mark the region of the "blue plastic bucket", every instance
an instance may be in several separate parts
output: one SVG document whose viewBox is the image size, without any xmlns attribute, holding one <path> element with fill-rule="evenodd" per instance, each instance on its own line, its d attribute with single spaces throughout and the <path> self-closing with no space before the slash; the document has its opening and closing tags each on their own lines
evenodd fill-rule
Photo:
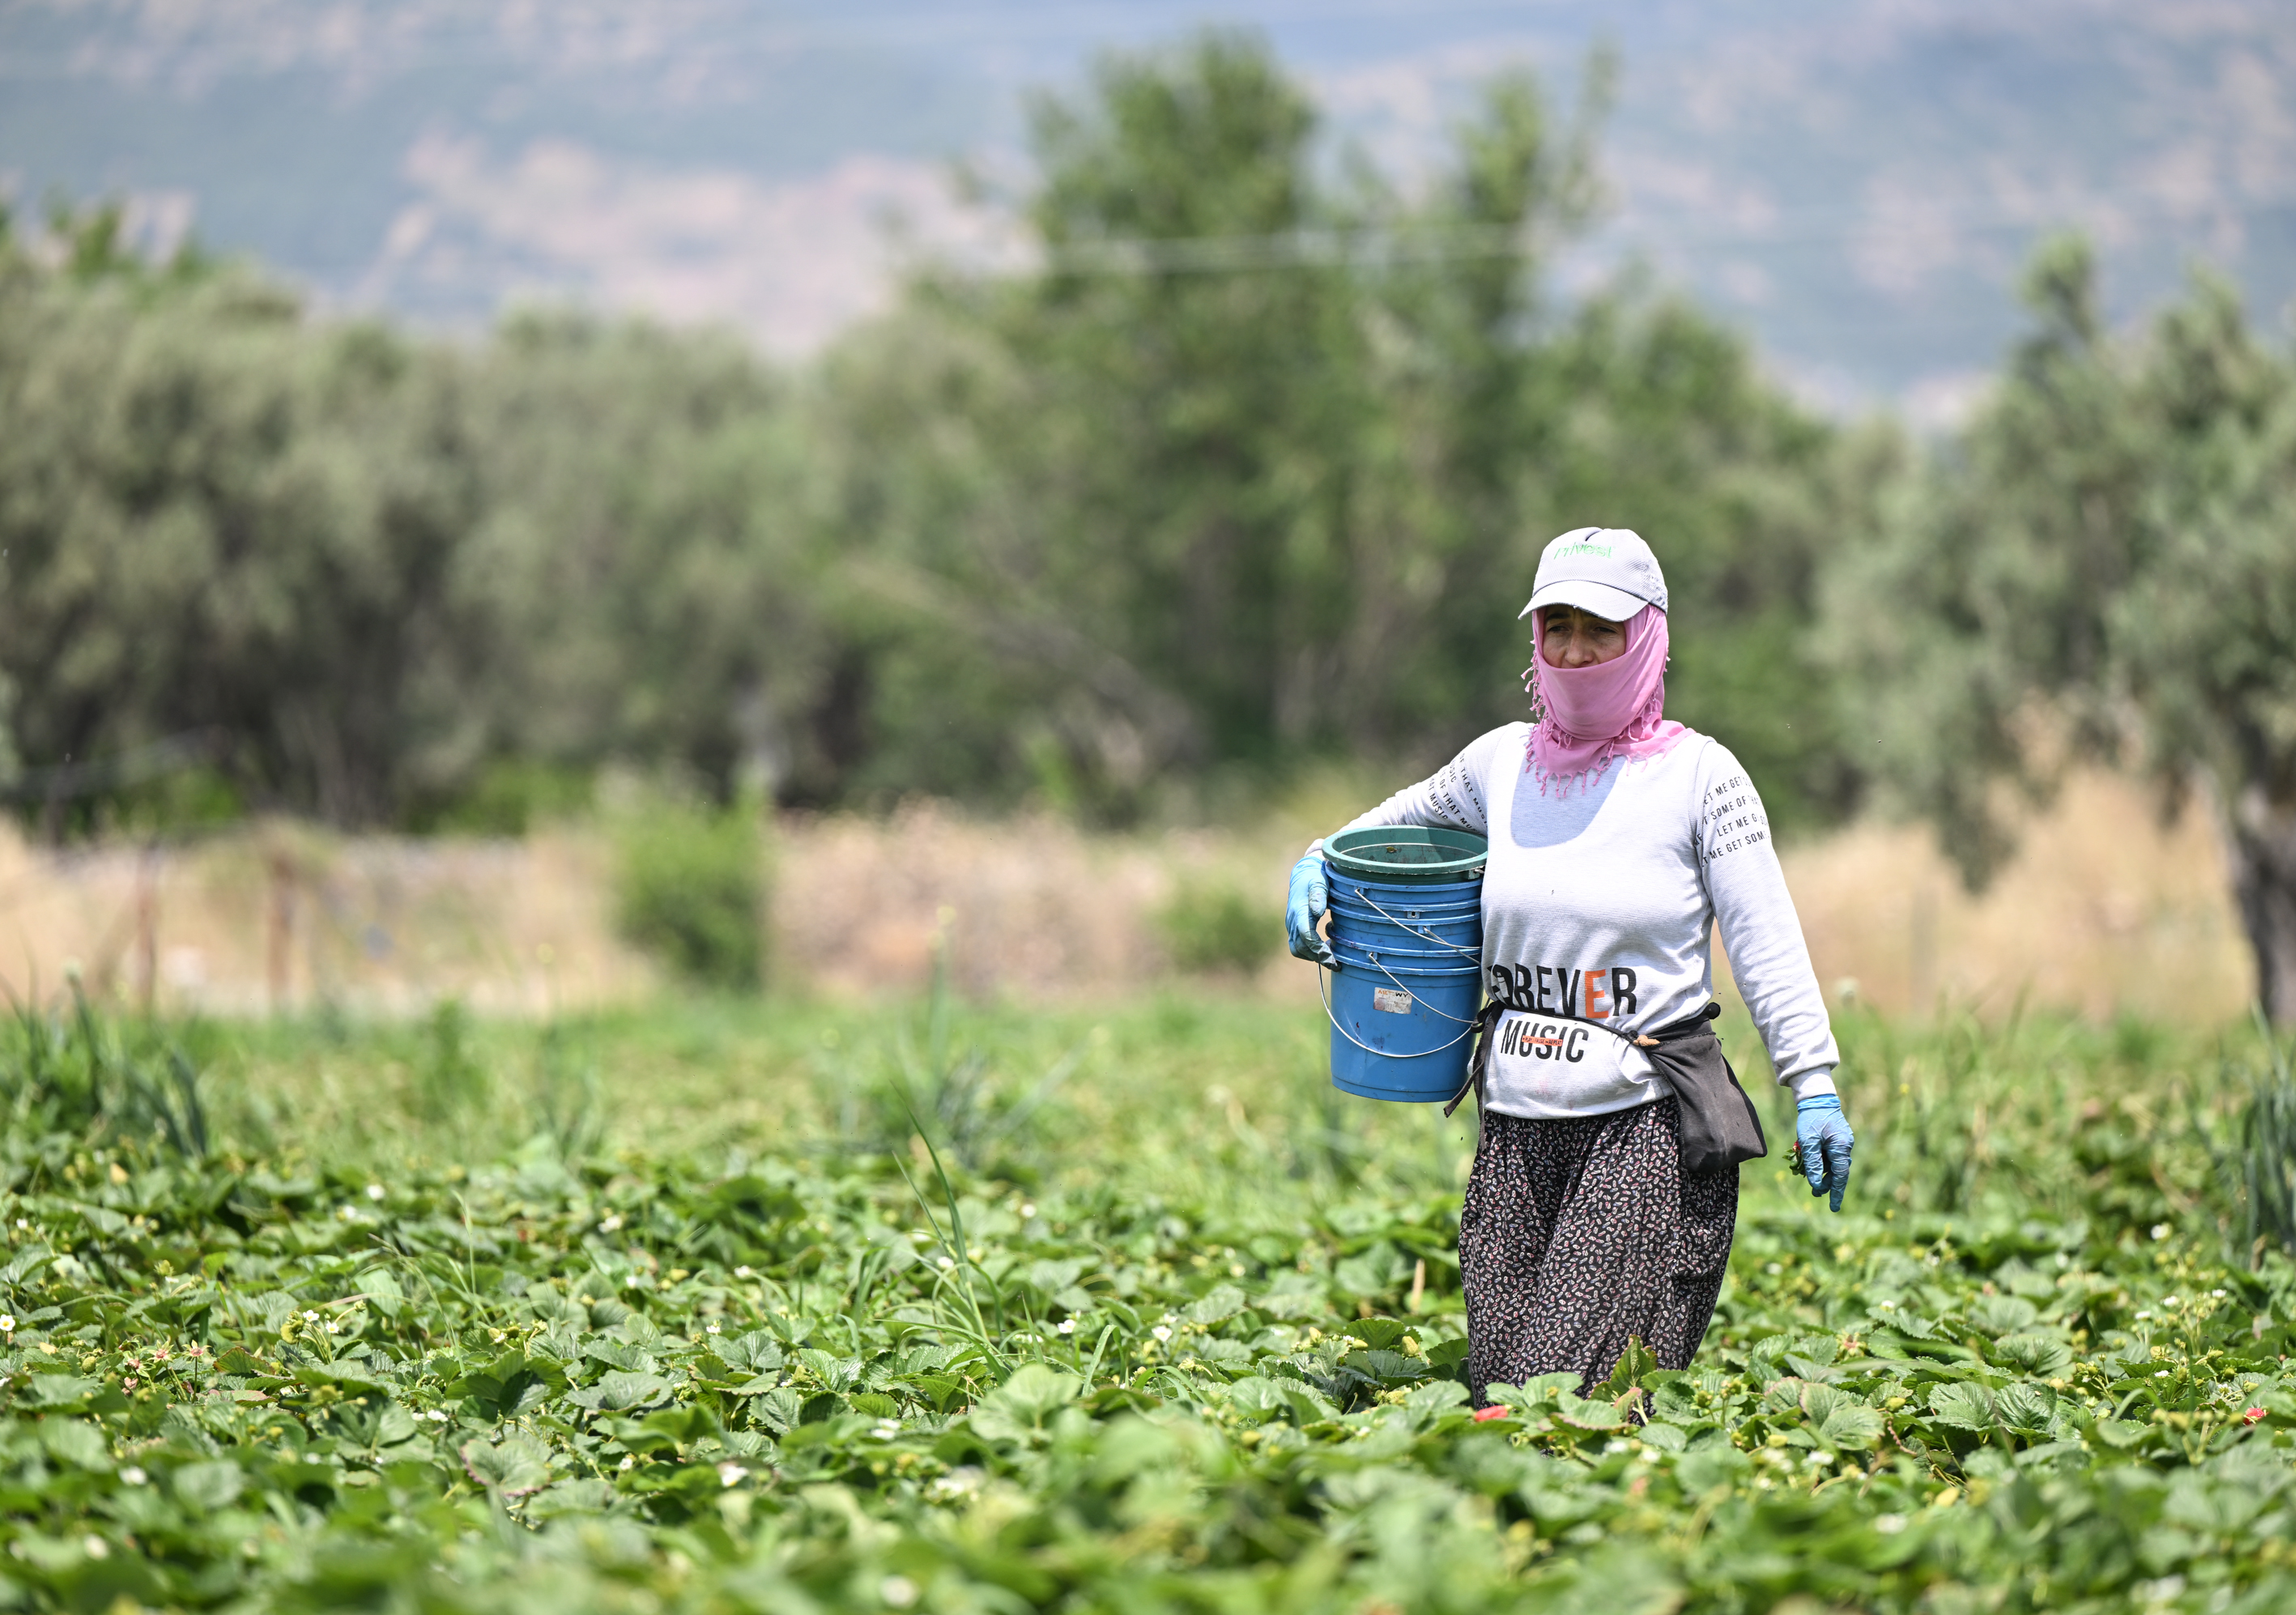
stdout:
<svg viewBox="0 0 2296 1615">
<path fill-rule="evenodd" d="M 1456 832 L 1350 832 L 1332 842 L 1341 856 L 1328 856 L 1332 946 L 1339 965 L 1326 982 L 1332 1081 L 1338 1088 L 1358 1096 L 1406 1103 L 1447 1103 L 1465 1082 L 1471 1029 L 1481 999 L 1480 841 Z M 1445 837 L 1440 844 L 1404 842 L 1405 857 L 1391 870 L 1402 879 L 1373 878 L 1358 872 L 1385 863 L 1378 855 L 1405 833 Z M 1360 840 L 1375 836 L 1390 845 L 1366 848 Z"/>
<path fill-rule="evenodd" d="M 1408 951 L 1443 951 L 1461 946 L 1480 947 L 1481 925 L 1479 902 L 1455 911 L 1431 911 L 1390 903 L 1375 895 L 1381 889 L 1366 886 L 1360 888 L 1342 878 L 1329 882 L 1330 906 L 1334 917 L 1334 932 L 1357 946 L 1390 946 Z M 1355 889 L 1374 894 L 1369 901 L 1349 899 Z"/>
</svg>

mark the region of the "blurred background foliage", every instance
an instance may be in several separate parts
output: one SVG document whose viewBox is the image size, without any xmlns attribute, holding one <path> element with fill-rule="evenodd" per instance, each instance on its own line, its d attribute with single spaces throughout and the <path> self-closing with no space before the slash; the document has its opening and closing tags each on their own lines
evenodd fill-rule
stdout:
<svg viewBox="0 0 2296 1615">
<path fill-rule="evenodd" d="M 767 858 L 756 804 L 741 800 L 724 808 L 657 798 L 627 806 L 618 816 L 615 909 L 618 928 L 627 938 L 661 959 L 690 986 L 738 993 L 757 988 L 763 977 Z"/>
<path fill-rule="evenodd" d="M 1964 431 L 1937 444 L 1801 408 L 1727 328 L 1630 274 L 1565 299 L 1552 285 L 1554 255 L 1599 211 L 1604 62 L 1566 111 L 1522 75 L 1494 78 L 1432 180 L 1407 184 L 1324 143 L 1312 101 L 1253 37 L 1210 32 L 1161 52 L 1110 56 L 1085 93 L 1035 107 L 1030 273 L 921 273 L 898 306 L 800 373 L 770 367 L 736 336 L 533 312 L 467 343 L 313 315 L 260 272 L 185 254 L 155 266 L 122 249 L 117 211 L 60 212 L 45 232 L 0 234 L 0 784 L 48 838 L 286 810 L 342 826 L 510 832 L 577 806 L 611 767 L 693 782 L 710 802 L 871 808 L 912 792 L 1052 808 L 1099 825 L 1187 816 L 1344 755 L 1411 775 L 1522 709 L 1512 674 L 1529 654 L 1515 611 L 1546 538 L 1587 521 L 1638 529 L 1665 559 L 1675 602 L 1670 711 L 1737 750 L 1786 835 L 1837 822 L 1872 799 L 1929 815 L 1972 881 L 2006 855 L 2005 794 L 2038 796 L 2077 758 L 2149 767 L 2170 804 L 2209 786 L 2233 824 L 2238 894 L 2274 1015 L 2296 1015 L 2296 422 L 2290 355 L 2252 336 L 2234 295 L 2205 275 L 2144 332 L 2104 331 L 2086 250 L 2058 242 L 2030 269 L 2031 331 Z M 733 840 L 660 881 L 755 882 Z M 1232 915 L 1174 920 L 1216 953 Z M 757 974 L 697 939 L 693 971 Z"/>
<path fill-rule="evenodd" d="M 1112 59 L 1078 102 L 1043 101 L 1034 122 L 1041 179 L 1025 210 L 1047 267 L 1020 277 L 924 276 L 898 307 L 800 375 L 772 370 L 734 336 L 530 313 L 467 345 L 312 316 L 256 271 L 190 258 L 156 267 L 120 250 L 112 211 L 56 219 L 61 255 L 12 236 L 0 269 L 0 535 L 16 800 L 53 835 L 119 814 L 132 791 L 87 772 L 159 743 L 193 750 L 230 800 L 356 826 L 519 828 L 528 796 L 612 763 L 681 770 L 726 801 L 748 786 L 798 805 L 856 804 L 921 791 L 1004 805 L 1026 795 L 1104 823 L 1185 807 L 1192 781 L 1350 751 L 1419 767 L 1517 710 L 1515 596 L 1552 531 L 1594 519 L 1651 532 L 1680 581 L 1683 715 L 1735 726 L 1790 821 L 1839 814 L 1855 790 L 1821 726 L 1770 716 L 1797 685 L 1767 648 L 1808 623 L 1817 562 L 1850 509 L 1834 432 L 1767 385 L 1743 346 L 1689 307 L 1629 283 L 1564 307 L 1546 289 L 1546 259 L 1593 212 L 1599 100 L 1560 118 L 1525 78 L 1495 82 L 1438 184 L 1408 196 L 1366 167 L 1319 161 L 1314 107 L 1259 45 L 1215 34 L 1164 54 Z M 1235 273 L 1093 261 L 1095 244 L 1286 239 L 1303 232 L 1343 248 Z"/>
</svg>

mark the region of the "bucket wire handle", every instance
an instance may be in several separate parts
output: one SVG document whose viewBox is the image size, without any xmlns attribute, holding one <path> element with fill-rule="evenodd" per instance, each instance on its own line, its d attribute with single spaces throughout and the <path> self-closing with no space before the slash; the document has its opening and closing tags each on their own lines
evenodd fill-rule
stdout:
<svg viewBox="0 0 2296 1615">
<path fill-rule="evenodd" d="M 1418 930 L 1390 914 L 1363 888 L 1354 888 L 1356 895 L 1366 903 L 1385 919 L 1407 933 L 1457 954 L 1480 958 L 1480 948 L 1471 949 L 1449 943 L 1443 939 Z"/>
<path fill-rule="evenodd" d="M 1423 1055 L 1443 1052 L 1471 1037 L 1476 1029 L 1472 1021 L 1466 1023 L 1466 1029 L 1444 1045 L 1410 1055 L 1393 1054 L 1364 1044 L 1338 1021 L 1329 997 L 1327 971 L 1319 967 L 1319 991 L 1329 1021 L 1334 1030 L 1360 1050 L 1381 1058 L 1398 1059 L 1419 1058 Z M 1422 1002 L 1414 996 L 1414 1004 Z M 1457 1020 L 1445 1015 L 1446 1019 Z"/>
<path fill-rule="evenodd" d="M 1452 1016 L 1436 1008 L 1395 977 L 1369 950 L 1365 950 L 1369 963 L 1389 980 L 1398 988 L 1411 996 L 1415 1005 L 1425 1009 L 1431 1013 L 1456 1023 L 1472 1027 L 1475 1023 L 1472 1017 L 1464 1020 Z"/>
</svg>

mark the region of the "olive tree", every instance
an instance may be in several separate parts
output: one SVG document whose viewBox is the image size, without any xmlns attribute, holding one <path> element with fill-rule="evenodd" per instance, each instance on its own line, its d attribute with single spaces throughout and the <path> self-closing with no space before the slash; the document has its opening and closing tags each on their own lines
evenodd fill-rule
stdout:
<svg viewBox="0 0 2296 1615">
<path fill-rule="evenodd" d="M 2255 955 L 2261 1005 L 2276 1021 L 2296 1021 L 2296 361 L 2254 340 L 2234 291 L 2207 275 L 2139 335 L 2116 338 L 2100 317 L 2092 254 L 2079 240 L 2060 239 L 2035 258 L 2024 290 L 2036 323 L 1977 417 L 1898 485 L 1872 531 L 1838 556 L 1827 582 L 1831 659 L 1845 674 L 1846 725 L 1868 740 L 1871 771 L 1938 826 L 1942 845 L 1975 887 L 2013 849 L 2012 804 L 2045 798 L 2069 762 L 2100 760 L 2147 772 L 2172 812 L 2196 791 L 2210 798 L 2226 828 L 2237 905 Z"/>
</svg>

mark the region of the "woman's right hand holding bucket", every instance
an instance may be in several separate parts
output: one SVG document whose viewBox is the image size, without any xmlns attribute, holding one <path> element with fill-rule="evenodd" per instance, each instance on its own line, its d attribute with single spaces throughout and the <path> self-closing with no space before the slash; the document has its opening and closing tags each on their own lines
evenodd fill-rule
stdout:
<svg viewBox="0 0 2296 1615">
<path fill-rule="evenodd" d="M 1289 950 L 1294 956 L 1335 968 L 1333 955 L 1318 927 L 1328 907 L 1327 875 L 1319 841 L 1298 863 L 1292 873 L 1287 903 L 1286 923 Z"/>
</svg>

